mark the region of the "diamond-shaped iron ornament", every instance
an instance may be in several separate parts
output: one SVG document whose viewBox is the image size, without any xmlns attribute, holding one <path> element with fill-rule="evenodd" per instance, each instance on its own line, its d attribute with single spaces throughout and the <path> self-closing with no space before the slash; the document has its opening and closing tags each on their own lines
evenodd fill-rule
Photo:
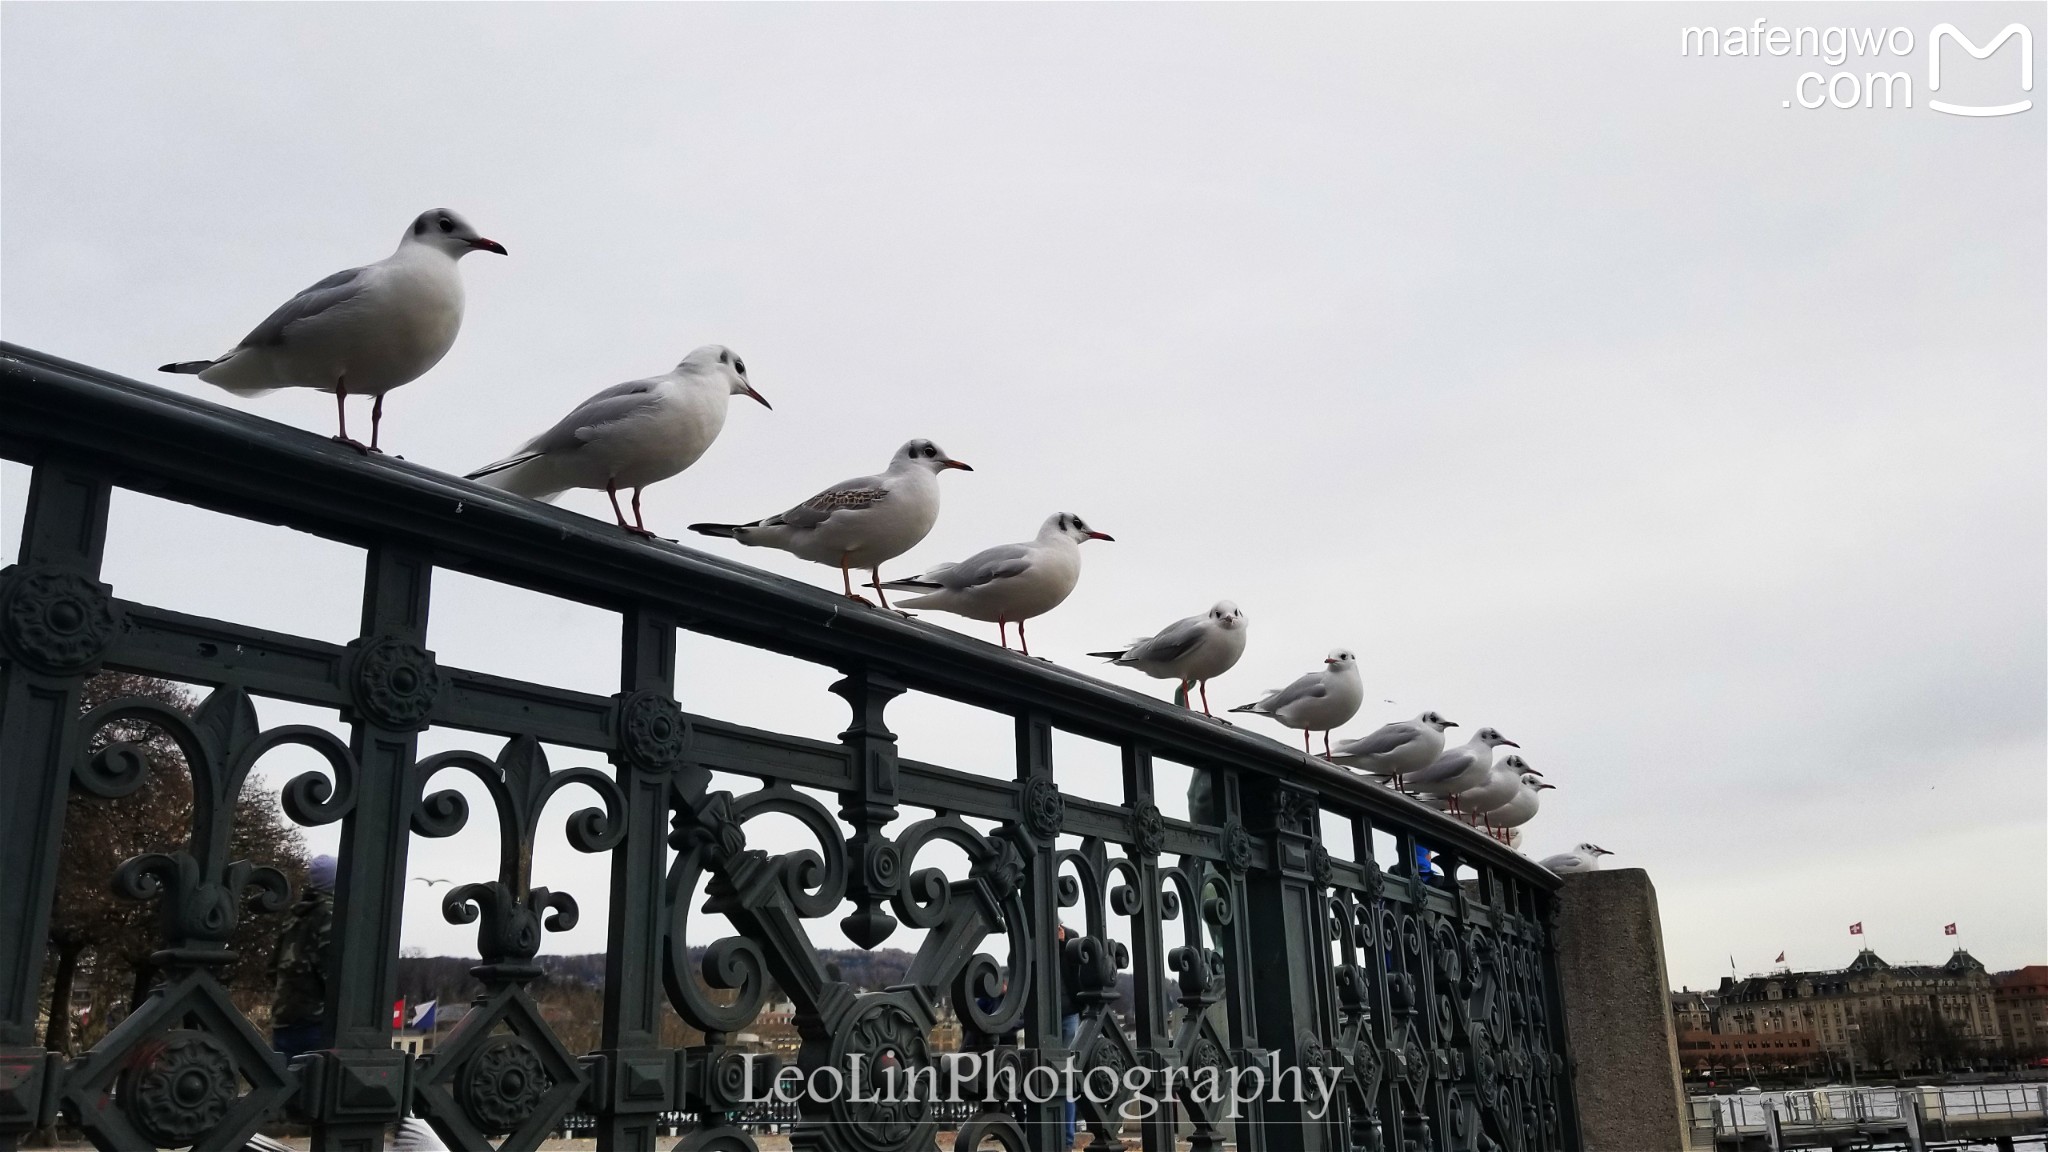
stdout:
<svg viewBox="0 0 2048 1152">
<path fill-rule="evenodd" d="M 1177 1058 L 1180 1071 L 1173 1079 L 1173 1096 L 1184 1108 L 1188 1117 L 1199 1127 L 1214 1129 L 1222 1122 L 1226 1108 L 1225 1102 L 1195 1098 L 1194 1079 L 1204 1067 L 1216 1067 L 1218 1076 L 1226 1076 L 1231 1064 L 1230 1052 L 1214 1022 L 1212 1011 L 1205 1010 L 1183 1018 L 1176 1039 Z"/>
<path fill-rule="evenodd" d="M 1124 1122 L 1119 1110 L 1133 1094 L 1125 1078 L 1126 1071 L 1140 1064 L 1138 1051 L 1111 1015 L 1106 1011 L 1082 1023 L 1073 1048 L 1079 1079 L 1076 1088 L 1077 1118 L 1096 1134 L 1090 1148 L 1116 1149 L 1122 1147 L 1118 1139 Z M 1095 1099 L 1106 1095 L 1107 1099 L 1099 1103 Z"/>
<path fill-rule="evenodd" d="M 586 1072 L 543 1021 L 532 999 L 517 985 L 499 990 L 465 1016 L 433 1054 L 423 1059 L 414 1086 L 415 1109 L 452 1148 L 497 1149 L 501 1152 L 529 1152 L 546 1139 L 558 1119 L 573 1107 L 583 1092 Z M 494 1135 L 505 1138 L 494 1146 L 489 1140 Z M 511 1031 L 499 1031 L 501 1022 Z"/>
<path fill-rule="evenodd" d="M 227 1152 L 241 1148 L 258 1127 L 296 1091 L 297 1077 L 236 1008 L 209 971 L 190 971 L 162 987 L 68 1071 L 60 1099 L 62 1106 L 98 1149 L 120 1150 L 190 1145 L 196 1152 Z"/>
</svg>

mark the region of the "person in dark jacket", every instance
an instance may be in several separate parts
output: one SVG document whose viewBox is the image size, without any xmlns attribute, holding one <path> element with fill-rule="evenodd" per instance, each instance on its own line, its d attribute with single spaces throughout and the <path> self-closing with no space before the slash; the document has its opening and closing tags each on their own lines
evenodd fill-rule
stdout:
<svg viewBox="0 0 2048 1152">
<path fill-rule="evenodd" d="M 273 950 L 269 971 L 273 985 L 272 1022 L 272 1046 L 287 1058 L 323 1047 L 323 1021 L 326 997 L 325 967 L 332 939 L 337 861 L 332 855 L 320 855 L 310 863 L 308 880 Z"/>
<path fill-rule="evenodd" d="M 1081 1016 L 1077 996 L 1079 988 L 1079 956 L 1068 946 L 1079 938 L 1079 933 L 1061 922 L 1057 927 L 1060 959 L 1059 970 L 1059 1005 L 1062 1042 L 1071 1049 L 1077 1038 Z M 1071 1149 L 1076 1133 L 1077 1110 L 1074 1101 L 1070 1095 L 1064 1104 L 1062 1149 Z"/>
</svg>

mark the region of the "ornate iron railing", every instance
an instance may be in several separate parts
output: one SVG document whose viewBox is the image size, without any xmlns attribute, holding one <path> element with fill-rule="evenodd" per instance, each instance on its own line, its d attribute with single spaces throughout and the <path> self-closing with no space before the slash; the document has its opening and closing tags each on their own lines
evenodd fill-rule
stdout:
<svg viewBox="0 0 2048 1152">
<path fill-rule="evenodd" d="M 375 1149 L 402 1113 L 425 1117 L 456 1147 L 532 1148 L 571 1111 L 595 1116 L 602 1148 L 651 1149 L 663 1113 L 695 1113 L 688 1149 L 752 1149 L 736 1125 L 744 1063 L 727 1041 L 754 1016 L 770 979 L 794 1002 L 804 1070 L 862 1055 L 907 1073 L 937 1062 L 926 1037 L 947 997 L 970 1034 L 1019 1035 L 992 1057 L 1009 1068 L 1126 1069 L 1122 1094 L 1078 1108 L 1097 1146 L 1374 1150 L 1576 1148 L 1579 1139 L 1553 951 L 1555 878 L 1471 829 L 1266 738 L 956 633 L 849 606 L 835 594 L 676 546 L 629 539 L 605 524 L 9 345 L 0 358 L 0 454 L 34 468 L 21 544 L 0 600 L 0 1144 L 64 1114 L 100 1146 L 231 1148 L 287 1110 L 311 1123 L 317 1148 Z M 84 1056 L 67 1061 L 37 1045 L 38 989 L 68 790 L 119 795 L 148 767 L 118 746 L 88 757 L 91 734 L 118 719 L 160 725 L 181 747 L 195 779 L 195 827 L 187 850 L 132 860 L 112 881 L 127 895 L 166 902 L 163 984 Z M 344 541 L 367 550 L 360 637 L 341 646 L 122 600 L 98 577 L 115 486 Z M 281 875 L 226 858 L 226 828 L 239 782 L 266 751 L 287 742 L 313 749 L 331 769 L 291 780 L 280 800 L 293 821 L 342 826 L 325 1049 L 287 1064 L 234 1008 L 214 973 L 238 915 L 288 898 Z M 433 771 L 452 766 L 476 773 L 500 810 L 502 864 L 446 898 L 447 917 L 477 924 L 483 998 L 433 1055 L 418 1059 L 390 1047 L 409 838 L 452 834 L 467 818 L 459 795 L 424 790 Z M 437 565 L 617 611 L 624 621 L 618 693 L 604 697 L 443 666 L 423 645 Z M 543 934 L 574 922 L 574 899 L 532 885 L 528 867 L 542 805 L 568 782 L 591 786 L 602 804 L 570 817 L 573 847 L 611 855 L 601 1048 L 568 1052 L 524 993 Z M 685 712 L 673 697 L 679 627 L 833 667 L 852 720 L 835 743 L 764 732 Z M 901 758 L 885 717 L 891 700 L 913 689 L 1015 717 L 1015 778 L 994 778 Z M 796 1148 L 882 1150 L 932 1147 L 937 1109 L 817 1098 L 802 1101 Z M 899 923 L 926 931 L 903 986 L 861 992 L 834 978 L 813 947 L 806 922 L 830 915 L 863 947 L 879 945 Z M 196 715 L 122 702 L 79 716 L 81 684 L 103 667 L 212 687 Z M 1322 1069 L 1338 1086 L 1327 1108 L 1310 1092 L 1249 1101 L 1235 1121 L 1201 1090 L 1203 1071 Z M 957 1147 L 1052 1148 L 1059 1142 L 1061 1103 L 985 1106 L 959 1130 Z M 1055 728 L 1122 749 L 1122 804 L 1063 795 L 1052 753 Z M 352 733 L 346 743 L 314 726 L 259 728 L 252 696 L 335 708 Z M 1155 802 L 1154 757 L 1195 769 L 1194 823 L 1164 818 Z M 772 811 L 803 823 L 816 845 L 778 855 L 749 844 L 747 822 Z M 738 931 L 703 954 L 700 983 L 683 934 L 700 901 Z M 417 734 L 432 724 L 503 740 L 493 749 L 417 757 Z M 602 751 L 616 771 L 549 770 L 542 743 Z M 663 1049 L 660 1014 L 672 1010 L 705 1034 L 701 1047 Z M 1077 1038 L 1064 1043 L 1058 988 L 1064 958 L 1082 1011 Z M 966 852 L 964 876 L 918 866 L 920 851 L 941 840 Z M 1157 1073 L 1164 1109 L 1128 1108 L 1134 1068 Z M 1063 906 L 1079 906 L 1086 934 L 1061 950 L 1052 931 Z M 712 791 L 714 770 L 755 782 L 750 791 Z M 1331 852 L 1324 813 L 1351 838 Z M 1118 973 L 1128 968 L 1134 1000 L 1119 1002 Z"/>
</svg>

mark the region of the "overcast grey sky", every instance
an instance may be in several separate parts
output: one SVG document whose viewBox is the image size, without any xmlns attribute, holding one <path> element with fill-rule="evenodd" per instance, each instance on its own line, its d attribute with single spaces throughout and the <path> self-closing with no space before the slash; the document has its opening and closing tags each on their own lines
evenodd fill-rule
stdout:
<svg viewBox="0 0 2048 1152">
<path fill-rule="evenodd" d="M 1964 119 L 1925 106 L 1929 30 L 1947 20 L 1981 42 L 2015 19 L 2046 35 L 2041 4 L 1576 7 L 10 5 L 1 10 L 0 179 L 5 338 L 325 433 L 332 401 L 309 393 L 244 401 L 155 365 L 222 352 L 283 298 L 330 271 L 383 257 L 419 210 L 454 206 L 511 252 L 464 261 L 470 313 L 452 354 L 388 402 L 385 445 L 412 460 L 459 473 L 502 455 L 596 387 L 660 371 L 708 341 L 739 349 L 775 411 L 740 405 L 705 461 L 647 496 L 655 527 L 766 515 L 924 435 L 978 469 L 945 477 L 946 512 L 910 567 L 1028 535 L 1050 511 L 1077 511 L 1118 541 L 1089 547 L 1080 591 L 1033 629 L 1034 649 L 1064 663 L 1230 596 L 1251 618 L 1249 653 L 1211 696 L 1240 704 L 1344 644 L 1359 651 L 1371 699 L 1347 734 L 1426 708 L 1506 731 L 1559 786 L 1527 838 L 1535 856 L 1594 839 L 1657 882 L 1673 981 L 1697 985 L 1772 961 L 1835 967 L 1853 955 L 1852 920 L 1887 959 L 1941 958 L 1944 922 L 1994 968 L 2048 958 L 2044 414 L 2044 118 L 2048 110 Z M 107 571 L 119 594 L 335 639 L 353 635 L 359 577 L 350 549 L 122 496 Z M 605 614 L 442 575 L 432 640 L 443 660 L 610 692 L 617 643 Z M 686 638 L 685 708 L 821 736 L 842 726 L 825 672 Z M 1681 57 L 1681 27 L 1771 23 L 1911 30 L 1912 54 L 1894 59 Z M 1008 757 L 1002 722 L 914 699 L 895 715 L 909 754 L 1000 772 Z M 1792 104 L 1799 73 L 1907 72 L 1912 109 Z M 1940 97 L 1986 104 L 2016 100 L 2017 41 L 1981 64 L 1949 47 Z M 602 866 L 547 851 L 535 879 L 584 899 L 586 923 L 551 949 L 602 947 Z M 416 874 L 482 878 L 492 829 L 483 815 L 455 842 L 416 842 Z M 405 927 L 412 946 L 466 952 L 474 938 L 416 898 Z M 1080 791 L 1112 795 L 1114 759 L 1074 747 L 1062 773 Z M 815 583 L 830 571 L 752 550 L 743 559 Z M 26 472 L 2 472 L 11 557 Z M 273 705 L 266 723 L 319 717 Z"/>
</svg>

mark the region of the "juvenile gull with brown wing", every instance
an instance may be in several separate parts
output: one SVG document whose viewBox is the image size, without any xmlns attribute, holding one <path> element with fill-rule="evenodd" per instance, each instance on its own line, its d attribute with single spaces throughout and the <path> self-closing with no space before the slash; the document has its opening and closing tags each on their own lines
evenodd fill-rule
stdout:
<svg viewBox="0 0 2048 1152">
<path fill-rule="evenodd" d="M 900 556 L 925 538 L 935 523 L 941 498 L 936 474 L 947 469 L 973 470 L 966 464 L 953 459 L 930 440 L 917 439 L 902 445 L 883 473 L 842 481 L 783 513 L 747 524 L 692 524 L 693 532 L 732 539 L 744 545 L 775 548 L 814 562 L 840 567 L 846 596 L 867 603 L 852 589 L 850 570 L 857 568 L 869 571 L 880 596 L 879 564 Z"/>
</svg>

